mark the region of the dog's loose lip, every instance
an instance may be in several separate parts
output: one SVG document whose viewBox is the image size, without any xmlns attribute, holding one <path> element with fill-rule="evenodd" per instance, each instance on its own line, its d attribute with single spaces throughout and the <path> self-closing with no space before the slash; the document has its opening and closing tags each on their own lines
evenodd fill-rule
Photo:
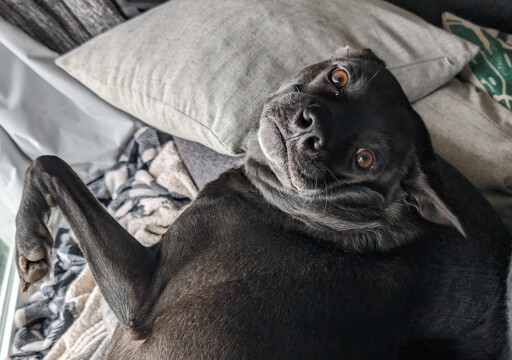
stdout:
<svg viewBox="0 0 512 360">
<path fill-rule="evenodd" d="M 278 125 L 274 122 L 271 122 L 272 124 L 275 128 L 281 142 L 284 148 L 286 154 L 288 153 L 288 149 L 286 141 L 282 132 Z"/>
<path fill-rule="evenodd" d="M 286 174 L 291 185 L 298 191 L 302 191 L 302 187 L 300 186 L 298 181 L 294 177 L 290 167 L 289 150 L 284 136 L 282 131 L 276 122 L 271 120 L 264 114 L 261 120 L 264 124 L 266 126 L 265 130 L 270 130 L 271 134 L 279 143 L 282 147 L 282 152 L 278 155 L 280 159 L 283 163 L 283 168 L 286 169 Z M 266 142 L 263 136 L 259 136 L 258 140 L 263 150 L 265 157 L 272 162 L 276 162 L 276 159 L 271 156 L 271 152 L 268 150 Z M 261 127 L 263 124 L 260 124 Z"/>
<path fill-rule="evenodd" d="M 269 126 L 271 131 L 273 135 L 278 135 L 276 136 L 279 140 L 279 141 L 283 148 L 284 152 L 282 155 L 283 159 L 285 159 L 288 153 L 288 150 L 286 142 L 281 130 L 277 124 L 273 121 L 267 117 L 264 117 L 260 120 L 263 121 Z M 258 141 L 260 143 L 261 148 L 265 148 L 265 142 L 263 138 L 259 136 Z M 268 157 L 266 152 L 265 151 L 265 156 L 270 160 L 274 160 Z M 262 126 L 262 124 L 259 125 Z"/>
</svg>

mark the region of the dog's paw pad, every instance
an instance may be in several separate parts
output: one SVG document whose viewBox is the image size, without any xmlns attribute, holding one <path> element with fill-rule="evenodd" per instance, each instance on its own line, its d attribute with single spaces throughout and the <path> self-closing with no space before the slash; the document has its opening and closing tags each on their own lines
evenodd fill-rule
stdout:
<svg viewBox="0 0 512 360">
<path fill-rule="evenodd" d="M 26 291 L 30 285 L 43 279 L 49 272 L 51 267 L 49 261 L 50 255 L 49 257 L 50 250 L 42 245 L 24 254 L 20 254 L 18 257 L 18 265 L 19 275 L 21 280 L 22 290 Z"/>
</svg>

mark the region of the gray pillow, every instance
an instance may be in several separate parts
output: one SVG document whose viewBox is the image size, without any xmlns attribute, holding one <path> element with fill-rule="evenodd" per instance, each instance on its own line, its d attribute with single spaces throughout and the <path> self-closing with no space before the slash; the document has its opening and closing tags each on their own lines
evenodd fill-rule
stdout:
<svg viewBox="0 0 512 360">
<path fill-rule="evenodd" d="M 178 137 L 174 137 L 175 143 L 181 158 L 194 182 L 199 190 L 202 190 L 206 184 L 218 178 L 218 176 L 227 170 L 243 162 L 243 156 L 235 156 L 222 155 L 207 147 L 195 142 L 183 139 Z"/>
<path fill-rule="evenodd" d="M 435 151 L 460 171 L 478 188 L 497 211 L 512 233 L 512 113 L 486 94 L 469 83 L 465 83 L 453 78 L 446 86 L 417 102 L 413 106 L 422 117 L 428 128 Z"/>
<path fill-rule="evenodd" d="M 57 60 L 57 64 L 108 102 L 159 129 L 181 137 L 199 142 L 224 154 L 240 154 L 243 150 L 244 136 L 259 118 L 263 101 L 288 76 L 305 66 L 328 58 L 337 48 L 349 45 L 357 48 L 368 47 L 384 60 L 400 82 L 411 101 L 421 98 L 446 82 L 463 68 L 478 50 L 475 45 L 428 24 L 416 16 L 388 3 L 376 0 L 278 0 L 173 0 L 115 28 L 95 38 Z"/>
</svg>

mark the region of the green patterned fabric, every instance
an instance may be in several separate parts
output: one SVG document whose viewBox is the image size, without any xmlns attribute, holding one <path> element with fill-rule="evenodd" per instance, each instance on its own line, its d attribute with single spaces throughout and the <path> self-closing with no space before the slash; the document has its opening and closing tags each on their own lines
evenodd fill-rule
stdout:
<svg viewBox="0 0 512 360">
<path fill-rule="evenodd" d="M 467 40 L 479 46 L 480 51 L 461 74 L 464 79 L 488 92 L 493 98 L 508 109 L 512 110 L 512 36 L 507 34 L 502 33 L 497 30 L 481 27 L 450 13 L 443 13 L 443 26 L 446 30 Z"/>
</svg>

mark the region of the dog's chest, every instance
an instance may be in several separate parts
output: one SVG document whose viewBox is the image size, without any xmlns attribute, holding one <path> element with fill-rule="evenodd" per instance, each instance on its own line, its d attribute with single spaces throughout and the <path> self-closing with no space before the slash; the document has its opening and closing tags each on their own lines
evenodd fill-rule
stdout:
<svg viewBox="0 0 512 360">
<path fill-rule="evenodd" d="M 404 317 L 412 276 L 407 264 L 401 258 L 367 257 L 346 253 L 322 246 L 299 234 L 286 231 L 275 220 L 264 216 L 255 208 L 239 206 L 223 206 L 221 219 L 201 219 L 201 226 L 191 223 L 181 227 L 181 231 L 188 233 L 190 241 L 198 243 L 193 247 L 197 253 L 179 269 L 166 289 L 165 300 L 167 310 L 179 303 L 181 313 L 184 307 L 195 307 L 194 317 L 208 323 L 217 319 L 227 319 L 228 332 L 243 334 L 256 332 L 268 342 L 281 341 L 297 345 L 306 338 L 312 343 L 319 342 L 337 349 L 340 343 L 371 341 L 387 349 L 386 340 L 389 336 L 397 337 L 394 330 Z"/>
</svg>

